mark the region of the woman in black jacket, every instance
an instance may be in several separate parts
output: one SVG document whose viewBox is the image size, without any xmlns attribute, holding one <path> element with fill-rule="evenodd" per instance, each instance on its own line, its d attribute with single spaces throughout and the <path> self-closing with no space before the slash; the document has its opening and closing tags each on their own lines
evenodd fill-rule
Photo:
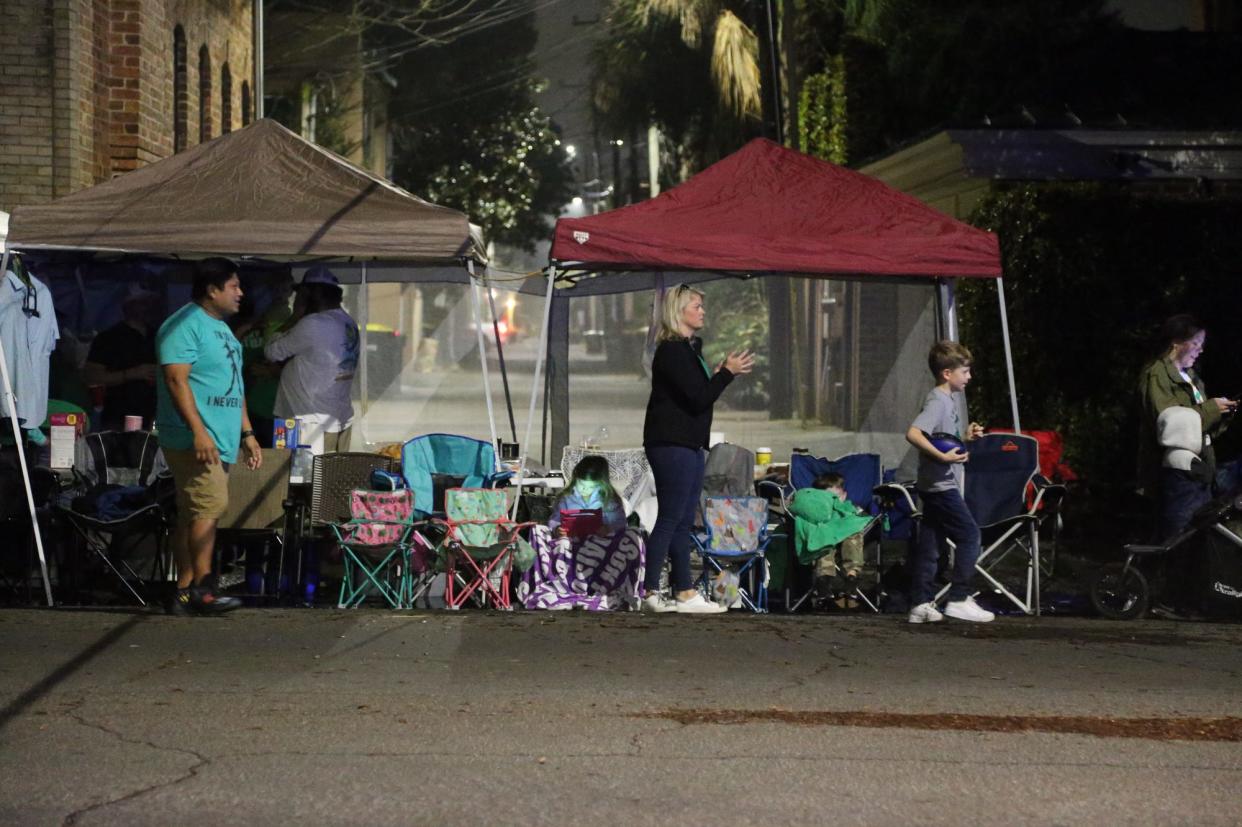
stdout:
<svg viewBox="0 0 1242 827">
<path fill-rule="evenodd" d="M 644 423 L 644 448 L 655 479 L 659 514 L 646 548 L 646 569 L 642 610 L 652 612 L 712 613 L 726 611 L 725 607 L 708 600 L 693 588 L 690 570 L 691 532 L 702 487 L 704 468 L 704 451 L 708 446 L 714 402 L 736 375 L 750 373 L 755 358 L 748 351 L 732 351 L 713 372 L 702 357 L 702 342 L 696 335 L 706 322 L 702 291 L 683 284 L 668 291 L 664 299 L 659 340 L 652 367 L 652 389 Z M 672 568 L 671 584 L 675 600 L 659 592 L 659 579 L 667 555 L 671 553 Z"/>
</svg>

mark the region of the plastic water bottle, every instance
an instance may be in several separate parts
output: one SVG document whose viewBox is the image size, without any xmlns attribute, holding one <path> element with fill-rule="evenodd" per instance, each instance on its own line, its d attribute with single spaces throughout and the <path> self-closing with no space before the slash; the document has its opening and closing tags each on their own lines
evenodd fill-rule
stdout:
<svg viewBox="0 0 1242 827">
<path fill-rule="evenodd" d="M 585 450 L 599 450 L 609 437 L 609 430 L 607 426 L 600 426 L 591 435 L 584 438 L 582 442 L 582 448 Z"/>
</svg>

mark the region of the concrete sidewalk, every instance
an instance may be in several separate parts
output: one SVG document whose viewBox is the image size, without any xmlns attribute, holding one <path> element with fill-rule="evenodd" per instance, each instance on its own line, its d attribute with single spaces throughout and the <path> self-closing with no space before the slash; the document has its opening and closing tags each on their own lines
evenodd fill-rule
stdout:
<svg viewBox="0 0 1242 827">
<path fill-rule="evenodd" d="M 307 824 L 823 824 L 1082 824 L 1242 824 L 1242 676 L 1242 627 L 1148 621 L 1127 624 L 1077 619 L 1002 619 L 988 626 L 909 627 L 894 617 L 745 616 L 701 617 L 476 612 L 419 614 L 372 611 L 242 611 L 215 620 L 101 612 L 0 611 L 0 824 L 302 823 Z"/>
</svg>

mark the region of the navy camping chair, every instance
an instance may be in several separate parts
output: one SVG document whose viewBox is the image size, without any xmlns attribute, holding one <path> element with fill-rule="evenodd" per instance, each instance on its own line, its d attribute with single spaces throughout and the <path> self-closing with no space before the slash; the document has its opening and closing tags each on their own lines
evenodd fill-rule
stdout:
<svg viewBox="0 0 1242 827">
<path fill-rule="evenodd" d="M 494 488 L 501 481 L 513 476 L 511 471 L 497 471 L 494 448 L 489 442 L 459 435 L 437 433 L 414 437 L 402 446 L 402 472 L 408 486 L 414 495 L 415 516 L 421 519 L 431 516 L 444 517 L 444 492 L 453 488 Z"/>
<path fill-rule="evenodd" d="M 1039 526 L 1045 496 L 1055 497 L 1061 488 L 1038 475 L 1038 443 L 1034 438 L 1019 434 L 998 433 L 986 435 L 968 445 L 970 457 L 965 466 L 966 503 L 981 531 L 981 549 L 975 570 L 995 589 L 1025 614 L 1038 616 L 1040 595 Z M 1015 553 L 1021 557 L 1022 597 L 1001 582 L 999 568 L 1003 561 Z M 947 584 L 935 597 L 941 598 L 949 591 Z"/>
<path fill-rule="evenodd" d="M 846 496 L 851 503 L 873 517 L 871 524 L 864 529 L 866 541 L 875 541 L 877 571 L 880 567 L 881 518 L 879 506 L 876 500 L 876 492 L 883 482 L 881 456 L 873 453 L 853 453 L 834 459 L 818 457 L 805 453 L 795 453 L 791 456 L 789 477 L 791 491 L 782 495 L 782 508 L 787 514 L 790 497 L 799 489 L 810 488 L 817 477 L 833 472 L 841 474 L 845 479 Z M 802 593 L 796 597 L 793 587 L 788 579 L 785 594 L 787 611 L 795 611 L 814 594 L 813 586 L 806 582 L 798 591 Z M 878 612 L 877 603 L 856 587 L 851 596 Z"/>
</svg>

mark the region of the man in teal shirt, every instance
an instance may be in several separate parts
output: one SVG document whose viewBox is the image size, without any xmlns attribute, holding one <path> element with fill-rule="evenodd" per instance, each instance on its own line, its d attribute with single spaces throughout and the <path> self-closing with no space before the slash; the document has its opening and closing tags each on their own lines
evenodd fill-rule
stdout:
<svg viewBox="0 0 1242 827">
<path fill-rule="evenodd" d="M 246 410 L 242 370 L 242 347 L 224 320 L 237 312 L 242 294 L 236 268 L 228 259 L 210 258 L 197 264 L 190 302 L 167 319 L 157 334 L 158 361 L 156 422 L 162 448 L 177 487 L 177 522 L 172 544 L 178 571 L 177 590 L 167 609 L 171 614 L 218 613 L 239 607 L 239 599 L 216 595 L 211 571 L 217 523 L 228 507 L 227 466 L 236 461 L 240 449 L 249 468 L 258 469 L 263 458 Z"/>
</svg>

